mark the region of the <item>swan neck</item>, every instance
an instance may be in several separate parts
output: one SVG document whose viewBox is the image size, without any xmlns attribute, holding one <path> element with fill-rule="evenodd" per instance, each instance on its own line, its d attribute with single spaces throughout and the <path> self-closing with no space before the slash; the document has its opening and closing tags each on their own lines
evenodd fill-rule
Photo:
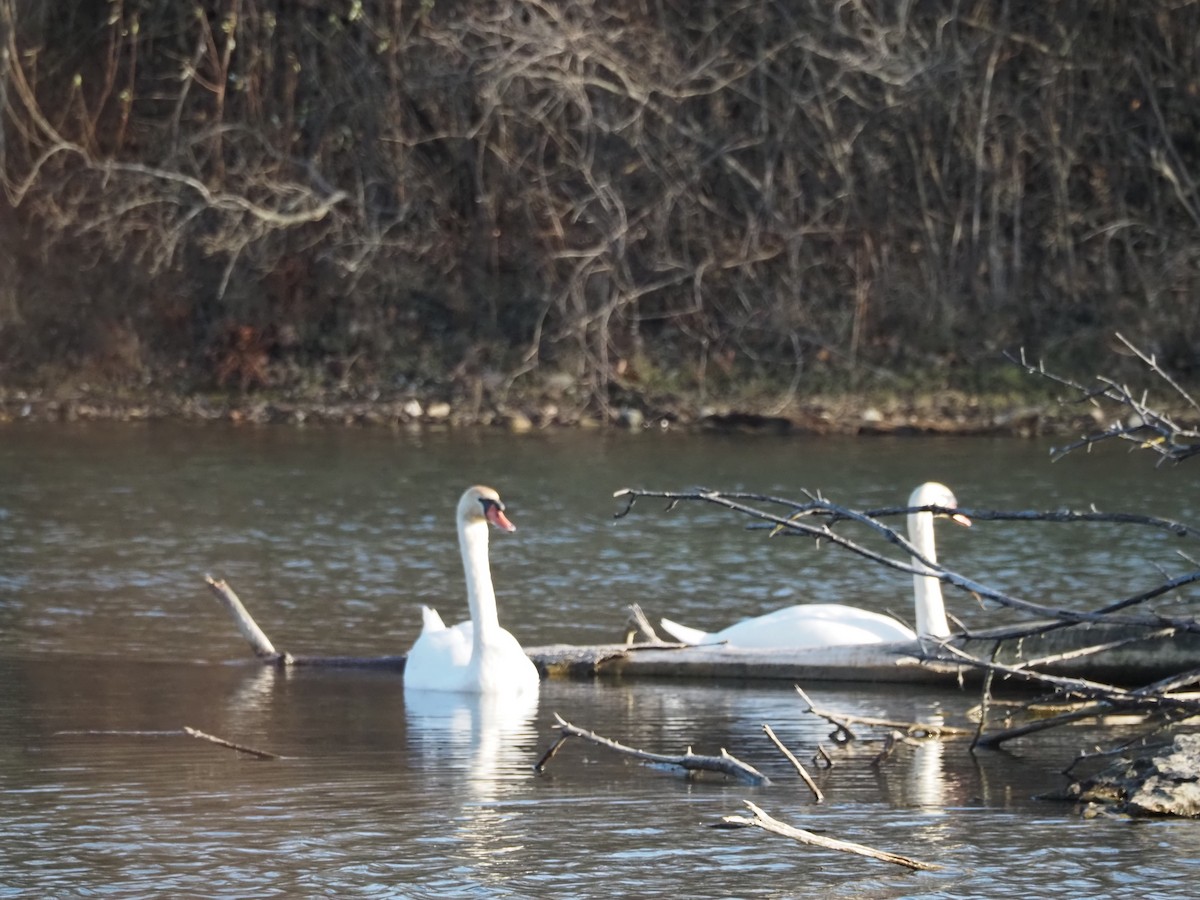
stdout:
<svg viewBox="0 0 1200 900">
<path fill-rule="evenodd" d="M 916 627 L 918 635 L 945 637 L 951 634 L 946 617 L 943 597 L 939 580 L 934 575 L 913 574 Z M 930 563 L 937 563 L 934 533 L 934 516 L 928 512 L 908 514 L 909 539 L 916 550 Z M 913 556 L 912 565 L 927 571 L 929 567 Z"/>
<path fill-rule="evenodd" d="M 467 587 L 468 603 L 473 624 L 474 642 L 477 647 L 499 629 L 495 595 L 491 577 L 488 553 L 488 526 L 483 520 L 459 524 L 459 536 Z"/>
</svg>

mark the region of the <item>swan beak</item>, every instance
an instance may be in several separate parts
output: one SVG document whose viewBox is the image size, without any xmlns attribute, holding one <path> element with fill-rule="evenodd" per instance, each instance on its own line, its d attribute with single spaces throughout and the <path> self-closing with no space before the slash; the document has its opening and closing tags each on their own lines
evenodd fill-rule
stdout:
<svg viewBox="0 0 1200 900">
<path fill-rule="evenodd" d="M 512 532 L 516 530 L 515 527 L 506 516 L 501 505 L 496 502 L 484 502 L 484 514 L 486 519 L 495 526 L 505 531 Z"/>
<path fill-rule="evenodd" d="M 951 520 L 958 524 L 969 528 L 972 524 L 971 520 L 965 515 L 959 513 L 955 513 L 950 516 Z"/>
</svg>

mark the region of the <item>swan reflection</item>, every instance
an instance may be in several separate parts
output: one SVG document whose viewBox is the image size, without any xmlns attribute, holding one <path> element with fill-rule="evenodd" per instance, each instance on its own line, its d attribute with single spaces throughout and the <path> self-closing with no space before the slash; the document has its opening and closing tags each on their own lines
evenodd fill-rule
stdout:
<svg viewBox="0 0 1200 900">
<path fill-rule="evenodd" d="M 470 694 L 409 689 L 404 692 L 408 738 L 413 755 L 429 766 L 429 773 L 444 772 L 470 786 L 473 799 L 495 799 L 504 782 L 527 776 L 531 770 L 531 752 L 536 743 L 535 721 L 538 708 L 538 695 L 515 693 Z"/>
<path fill-rule="evenodd" d="M 509 866 L 518 865 L 528 828 L 525 817 L 529 812 L 523 803 L 508 800 L 532 774 L 536 736 L 537 694 L 461 694 L 439 691 L 406 690 L 404 696 L 411 770 L 426 782 L 428 795 L 442 798 L 440 813 L 450 824 L 457 849 L 483 882 L 503 883 Z"/>
</svg>

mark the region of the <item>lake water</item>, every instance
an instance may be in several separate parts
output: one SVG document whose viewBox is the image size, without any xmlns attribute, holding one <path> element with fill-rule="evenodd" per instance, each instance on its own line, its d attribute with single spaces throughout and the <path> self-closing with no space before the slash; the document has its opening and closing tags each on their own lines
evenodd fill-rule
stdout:
<svg viewBox="0 0 1200 900">
<path fill-rule="evenodd" d="M 518 531 L 491 537 L 501 621 L 527 645 L 608 642 L 622 635 L 628 604 L 710 629 L 805 598 L 908 613 L 911 579 L 835 549 L 747 530 L 734 514 L 710 506 L 642 502 L 618 520 L 615 488 L 737 488 L 800 498 L 803 488 L 856 508 L 901 505 L 914 485 L 931 477 L 949 483 L 966 509 L 1100 508 L 1200 521 L 1197 465 L 1155 469 L 1151 456 L 1112 449 L 1050 463 L 1047 443 L 981 439 L 825 439 L 605 432 L 503 433 L 77 424 L 0 428 L 0 897 L 139 896 L 538 897 L 930 897 L 1195 895 L 1200 822 L 1078 818 L 1069 807 L 1036 798 L 1065 784 L 1061 769 L 1106 736 L 1086 728 L 1061 729 L 974 757 L 954 741 L 903 748 L 876 768 L 877 743 L 836 747 L 786 682 L 545 681 L 535 708 L 497 711 L 450 699 L 406 706 L 400 675 L 359 670 L 271 669 L 258 665 L 203 582 L 205 573 L 228 579 L 278 647 L 299 654 L 383 655 L 404 652 L 416 635 L 423 602 L 456 621 L 466 614 L 452 510 L 464 486 L 481 481 L 499 489 Z M 1117 526 L 979 522 L 972 529 L 938 527 L 940 558 L 957 571 L 1034 601 L 1088 608 L 1195 567 L 1177 554 L 1199 549 L 1161 534 Z M 722 747 L 771 776 L 773 785 L 753 788 L 708 776 L 689 781 L 574 741 L 539 776 L 531 767 L 553 740 L 553 715 L 647 751 L 717 753 Z M 809 684 L 818 704 L 857 714 L 965 725 L 975 691 Z M 921 873 L 801 845 L 760 831 L 711 828 L 750 800 L 787 823 L 944 866 Z M 818 806 L 760 730 L 766 722 L 806 764 L 821 743 L 836 765 L 814 773 L 827 799 Z M 950 590 L 948 608 L 972 626 L 1012 621 L 1014 615 Z M 180 733 L 185 725 L 283 757 L 261 761 Z M 1172 602 L 1194 609 L 1196 589 Z"/>
</svg>

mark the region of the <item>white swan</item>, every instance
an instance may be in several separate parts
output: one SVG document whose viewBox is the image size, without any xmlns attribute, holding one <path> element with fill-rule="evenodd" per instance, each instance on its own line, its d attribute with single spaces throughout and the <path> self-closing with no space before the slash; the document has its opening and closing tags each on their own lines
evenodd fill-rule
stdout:
<svg viewBox="0 0 1200 900">
<path fill-rule="evenodd" d="M 488 558 L 488 523 L 509 532 L 516 529 L 504 514 L 504 506 L 495 490 L 482 486 L 472 486 L 462 495 L 457 510 L 457 528 L 464 567 L 471 620 L 448 628 L 435 610 L 423 606 L 423 629 L 408 654 L 404 672 L 404 690 L 451 691 L 484 694 L 502 692 L 521 694 L 538 691 L 539 678 L 536 668 L 514 637 L 499 624 Z"/>
<path fill-rule="evenodd" d="M 678 641 L 690 644 L 725 643 L 730 646 L 751 648 L 778 647 L 796 648 L 915 640 L 918 634 L 941 638 L 950 635 L 939 581 L 931 575 L 913 574 L 916 632 L 889 616 L 840 604 L 804 604 L 787 607 L 761 616 L 744 620 L 715 633 L 708 633 L 676 623 L 668 619 L 661 619 L 662 628 Z M 909 539 L 915 549 L 931 563 L 936 563 L 933 513 L 927 512 L 909 513 L 907 520 Z M 950 488 L 935 482 L 927 482 L 913 491 L 908 502 L 911 507 L 934 506 L 952 510 L 958 505 Z M 971 520 L 960 514 L 951 514 L 952 521 L 969 526 Z M 914 557 L 913 565 L 923 567 Z"/>
</svg>

